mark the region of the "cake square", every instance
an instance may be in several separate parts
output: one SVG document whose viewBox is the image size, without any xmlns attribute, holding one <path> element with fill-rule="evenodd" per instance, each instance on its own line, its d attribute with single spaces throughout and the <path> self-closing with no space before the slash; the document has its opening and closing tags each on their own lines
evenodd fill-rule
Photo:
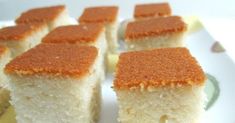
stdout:
<svg viewBox="0 0 235 123">
<path fill-rule="evenodd" d="M 72 44 L 89 45 L 95 46 L 99 49 L 102 50 L 102 53 L 105 53 L 107 49 L 107 43 L 105 37 L 104 30 L 105 30 L 103 25 L 101 24 L 96 24 L 93 23 L 89 24 L 84 24 L 76 25 L 62 26 L 55 29 L 46 35 L 42 40 L 43 43 L 68 43 Z"/>
<path fill-rule="evenodd" d="M 135 6 L 134 14 L 134 18 L 136 19 L 151 18 L 155 17 L 170 16 L 171 14 L 171 8 L 169 4 L 167 3 L 149 3 L 147 4 L 139 4 Z"/>
<path fill-rule="evenodd" d="M 27 24 L 22 24 L 14 26 L 5 27 L 1 29 L 0 30 L 0 45 L 2 45 L 6 46 L 10 49 L 12 57 L 14 57 L 24 52 L 30 48 L 34 47 L 36 45 L 41 42 L 42 37 L 43 37 L 48 33 L 48 29 L 45 23 L 34 23 L 34 24 L 30 24 L 26 25 Z"/>
<path fill-rule="evenodd" d="M 82 46 L 74 44 L 56 44 L 42 43 L 22 54 L 14 59 L 6 65 L 5 72 L 9 78 L 10 90 L 11 91 L 12 103 L 16 112 L 16 118 L 18 123 L 68 123 L 86 123 L 95 122 L 99 119 L 100 95 L 100 78 L 99 71 L 100 67 L 98 62 L 98 49 L 92 46 Z"/>
<path fill-rule="evenodd" d="M 119 106 L 119 116 L 118 120 L 122 123 L 161 123 L 167 121 L 171 123 L 197 123 L 200 119 L 201 115 L 204 111 L 204 102 L 205 98 L 203 90 L 205 85 L 205 81 L 206 77 L 203 71 L 195 59 L 186 48 L 162 48 L 158 49 L 145 51 L 135 51 L 131 52 L 123 53 L 119 56 L 119 60 L 117 66 L 116 75 L 114 81 L 114 89 L 117 95 Z"/>
<path fill-rule="evenodd" d="M 105 66 L 107 50 L 107 42 L 105 38 L 105 30 L 103 25 L 102 24 L 90 23 L 88 24 L 73 25 L 67 26 L 62 26 L 55 29 L 43 38 L 42 42 L 45 43 L 67 43 L 71 44 L 88 45 L 94 46 L 98 48 L 99 52 L 99 58 L 100 58 L 102 62 L 100 62 L 102 67 L 101 71 L 103 80 L 105 79 Z"/>
<path fill-rule="evenodd" d="M 17 24 L 21 24 L 38 23 L 38 22 L 42 23 L 42 22 L 47 24 L 49 29 L 49 30 L 53 30 L 55 28 L 59 26 L 66 25 L 70 24 L 69 20 L 69 16 L 65 6 L 63 5 L 59 5 L 57 6 L 43 7 L 31 9 L 22 13 L 15 21 Z"/>
<path fill-rule="evenodd" d="M 127 50 L 142 50 L 158 48 L 169 47 L 183 47 L 184 45 L 183 39 L 187 29 L 187 26 L 184 22 L 181 17 L 177 16 L 172 16 L 168 17 L 160 17 L 151 19 L 136 21 L 128 23 L 127 28 L 125 32 L 125 41 Z"/>
<path fill-rule="evenodd" d="M 82 14 L 79 19 L 79 23 L 101 23 L 105 25 L 105 31 L 106 39 L 108 43 L 108 48 L 109 52 L 113 52 L 112 53 L 116 52 L 117 46 L 118 48 L 117 36 L 118 22 L 117 18 L 118 14 L 118 7 L 116 6 L 99 6 L 97 7 L 91 7 L 85 8 L 84 12 Z"/>
</svg>

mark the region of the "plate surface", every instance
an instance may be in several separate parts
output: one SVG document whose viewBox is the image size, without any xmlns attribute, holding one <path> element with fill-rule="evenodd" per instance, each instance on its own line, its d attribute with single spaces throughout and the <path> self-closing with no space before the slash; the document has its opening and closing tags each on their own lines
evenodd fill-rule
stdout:
<svg viewBox="0 0 235 123">
<path fill-rule="evenodd" d="M 193 56 L 197 59 L 204 70 L 207 74 L 208 79 L 207 84 L 206 91 L 209 99 L 208 101 L 206 113 L 203 119 L 203 123 L 235 123 L 235 116 L 234 118 L 235 110 L 235 100 L 234 96 L 235 90 L 235 65 L 233 61 L 229 58 L 224 49 L 220 47 L 219 43 L 213 39 L 205 29 L 202 29 L 197 32 L 190 34 L 186 37 L 185 41 Z M 112 88 L 111 89 L 113 79 L 113 75 L 109 74 L 106 79 L 102 84 L 102 93 L 103 97 L 101 116 L 99 123 L 117 123 L 118 109 L 117 101 L 116 100 L 116 96 Z M 0 26 L 13 25 L 13 21 L 7 21 L 5 22 L 0 22 Z"/>
</svg>

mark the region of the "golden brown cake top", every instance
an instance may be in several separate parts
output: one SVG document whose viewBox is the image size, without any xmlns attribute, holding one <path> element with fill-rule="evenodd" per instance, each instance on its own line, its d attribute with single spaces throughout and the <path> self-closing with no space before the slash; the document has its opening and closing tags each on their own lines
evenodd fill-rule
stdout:
<svg viewBox="0 0 235 123">
<path fill-rule="evenodd" d="M 56 44 L 42 43 L 31 49 L 19 56 L 14 59 L 9 63 L 7 64 L 5 68 L 5 72 L 9 74 L 15 74 L 13 73 L 25 75 L 43 74 L 59 76 L 69 76 L 73 77 L 80 78 L 89 73 L 89 71 L 96 59 L 97 55 L 98 52 L 96 48 L 91 46 L 82 46 L 74 44 Z"/>
<path fill-rule="evenodd" d="M 5 52 L 9 49 L 7 47 L 0 45 L 0 57 L 5 54 Z"/>
<path fill-rule="evenodd" d="M 104 31 L 104 26 L 101 24 L 96 24 L 92 23 L 94 24 L 82 24 L 78 25 L 62 26 L 55 29 L 44 37 L 42 41 L 45 43 L 86 43 L 95 42 L 99 36 L 102 31 Z"/>
<path fill-rule="evenodd" d="M 162 49 L 158 49 L 147 51 L 139 51 L 123 53 L 119 56 L 119 61 L 117 65 L 116 76 L 114 82 L 114 88 L 119 89 L 132 89 L 139 88 L 160 87 L 175 87 L 188 86 L 199 85 L 197 86 L 203 85 L 206 77 L 202 69 L 198 64 L 194 57 L 191 56 L 189 51 L 185 48 L 164 48 Z"/>
<path fill-rule="evenodd" d="M 118 12 L 118 7 L 116 6 L 101 6 L 99 7 L 93 7 L 85 8 L 85 9 L 80 18 L 79 17 L 79 22 L 82 23 L 108 23 L 116 21 Z"/>
<path fill-rule="evenodd" d="M 169 17 L 162 17 L 145 20 L 137 21 L 132 22 L 128 23 L 127 28 L 125 34 L 125 39 L 128 39 L 126 40 L 131 41 L 131 39 L 135 39 L 147 37 L 152 36 L 159 36 L 167 34 L 172 33 L 182 32 L 186 30 L 187 26 L 179 16 L 171 16 Z"/>
<path fill-rule="evenodd" d="M 21 40 L 32 34 L 34 32 L 41 28 L 42 28 L 43 24 L 44 23 L 36 23 L 38 24 L 34 23 L 36 24 L 21 24 L 13 26 L 5 27 L 1 29 L 0 30 L 0 41 L 14 40 L 18 41 L 16 40 Z"/>
<path fill-rule="evenodd" d="M 55 6 L 47 7 L 37 8 L 31 9 L 27 11 L 22 13 L 19 18 L 16 19 L 16 23 L 18 24 L 23 23 L 42 22 L 44 22 L 53 21 L 61 12 L 65 10 L 65 6 L 63 5 L 57 5 L 59 6 Z"/>
<path fill-rule="evenodd" d="M 140 4 L 135 6 L 134 15 L 134 17 L 138 19 L 139 18 L 145 18 L 154 17 L 167 16 L 171 15 L 171 9 L 169 4 L 167 3 L 152 3 L 148 4 Z"/>
</svg>

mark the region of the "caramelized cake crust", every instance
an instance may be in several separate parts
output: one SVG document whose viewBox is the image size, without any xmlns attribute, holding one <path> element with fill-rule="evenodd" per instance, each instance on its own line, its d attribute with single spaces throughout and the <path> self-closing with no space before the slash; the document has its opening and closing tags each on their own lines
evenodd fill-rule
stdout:
<svg viewBox="0 0 235 123">
<path fill-rule="evenodd" d="M 157 36 L 172 33 L 182 32 L 186 30 L 187 26 L 182 20 L 181 17 L 177 16 L 171 16 L 169 17 L 162 17 L 145 20 L 130 22 L 127 26 L 126 32 L 125 35 L 125 39 L 130 39 L 130 40 L 127 41 L 132 41 L 131 39 L 137 39 L 146 37 L 151 36 Z"/>
<path fill-rule="evenodd" d="M 26 75 L 39 74 L 43 74 L 43 73 L 47 74 L 60 75 L 66 75 L 76 77 L 81 77 L 89 72 L 89 70 L 93 63 L 95 62 L 97 55 L 98 52 L 96 48 L 91 46 L 83 46 L 67 44 L 54 44 L 42 43 L 19 56 L 6 65 L 5 72 L 10 73 L 16 73 Z"/>
<path fill-rule="evenodd" d="M 45 24 L 43 23 L 35 23 L 31 24 L 22 24 L 14 26 L 11 26 L 0 29 L 0 39 L 1 41 L 10 40 L 19 40 L 23 39 L 29 35 L 33 32 L 37 30 L 42 26 Z"/>
<path fill-rule="evenodd" d="M 169 4 L 167 3 L 152 3 L 150 4 L 142 4 L 136 5 L 134 13 L 134 17 L 137 18 L 155 17 L 163 16 L 167 16 L 171 15 L 171 9 Z"/>
<path fill-rule="evenodd" d="M 169 86 L 171 87 L 193 85 L 203 85 L 204 83 L 205 77 L 204 73 L 202 69 L 198 64 L 194 57 L 191 56 L 189 51 L 185 48 L 163 48 L 161 49 L 157 49 L 149 51 L 140 51 L 130 52 L 124 53 L 120 55 L 118 64 L 117 65 L 116 77 L 114 81 L 114 88 L 119 89 L 127 89 L 143 87 L 145 88 L 152 87 L 160 87 Z"/>
<path fill-rule="evenodd" d="M 101 24 L 79 24 L 81 25 L 78 25 L 62 26 L 55 29 L 51 32 L 45 37 L 43 38 L 42 42 L 47 43 L 74 43 L 79 42 L 83 43 L 90 42 L 95 42 L 97 38 L 98 38 L 100 34 L 104 29 L 103 25 Z"/>
<path fill-rule="evenodd" d="M 82 23 L 107 23 L 114 22 L 116 20 L 118 12 L 118 7 L 116 6 L 101 6 L 99 7 L 92 7 L 86 8 L 80 18 L 79 17 L 79 22 Z"/>
<path fill-rule="evenodd" d="M 40 22 L 46 22 L 54 20 L 64 9 L 65 11 L 65 6 L 63 5 L 59 5 L 57 6 L 45 7 L 32 9 L 27 11 L 23 13 L 22 13 L 20 17 L 16 19 L 16 23 L 18 24 L 23 23 Z"/>
</svg>

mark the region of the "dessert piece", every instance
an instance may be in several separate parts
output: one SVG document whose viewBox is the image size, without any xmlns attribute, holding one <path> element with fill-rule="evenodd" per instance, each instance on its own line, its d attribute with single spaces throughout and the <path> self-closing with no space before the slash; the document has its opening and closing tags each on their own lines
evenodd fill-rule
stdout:
<svg viewBox="0 0 235 123">
<path fill-rule="evenodd" d="M 63 5 L 57 5 L 59 6 L 55 6 L 47 7 L 37 8 L 31 9 L 22 13 L 15 21 L 18 24 L 22 24 L 39 23 L 46 23 L 48 26 L 49 30 L 51 30 L 59 26 L 66 25 L 70 24 L 69 17 L 68 13 L 65 6 Z"/>
<path fill-rule="evenodd" d="M 82 24 L 78 25 L 62 26 L 55 29 L 46 36 L 43 38 L 42 42 L 45 43 L 66 43 L 84 45 L 89 45 L 97 47 L 99 50 L 99 56 L 102 60 L 101 64 L 102 68 L 103 71 L 100 73 L 103 73 L 102 77 L 104 81 L 105 71 L 104 73 L 105 67 L 106 56 L 107 50 L 107 42 L 105 38 L 104 26 L 101 24 L 95 24 L 91 23 L 93 24 Z"/>
<path fill-rule="evenodd" d="M 98 49 L 92 46 L 82 46 L 74 44 L 54 44 L 42 43 L 22 54 L 14 59 L 6 65 L 5 72 L 8 76 L 10 80 L 9 82 L 11 94 L 12 103 L 15 109 L 16 115 L 16 119 L 18 123 L 93 123 L 97 121 L 99 117 L 100 103 L 100 75 L 99 71 L 100 69 L 98 57 Z"/>
<path fill-rule="evenodd" d="M 94 7 L 86 8 L 79 19 L 79 23 L 101 23 L 105 25 L 105 31 L 106 39 L 108 43 L 108 51 L 113 53 L 116 52 L 117 46 L 118 48 L 117 36 L 118 22 L 117 18 L 118 14 L 118 7 L 114 6 L 103 6 L 101 7 Z"/>
<path fill-rule="evenodd" d="M 183 39 L 184 35 L 186 32 L 187 26 L 179 16 L 173 16 L 169 17 L 162 17 L 145 20 L 130 22 L 127 26 L 127 28 L 125 34 L 125 41 L 127 49 L 128 50 L 141 50 L 157 48 L 164 47 L 183 47 L 184 45 Z"/>
<path fill-rule="evenodd" d="M 122 123 L 166 123 L 164 122 L 173 123 L 199 123 L 200 118 L 204 111 L 204 104 L 205 96 L 203 91 L 205 84 L 205 75 L 201 68 L 198 64 L 194 57 L 191 56 L 189 51 L 185 48 L 162 48 L 160 49 L 151 50 L 145 51 L 136 51 L 124 53 L 120 55 L 119 60 L 117 67 L 116 74 L 114 82 L 114 89 L 117 95 L 119 106 L 119 116 L 118 120 Z"/>
<path fill-rule="evenodd" d="M 48 29 L 45 23 L 38 23 L 36 24 L 28 24 L 30 25 L 22 24 L 14 26 L 7 27 L 0 29 L 0 45 L 4 45 L 8 47 L 10 50 L 12 54 L 12 57 L 14 57 L 24 52 L 30 48 L 34 47 L 36 45 L 41 42 L 42 37 L 43 37 L 48 33 Z"/>
<path fill-rule="evenodd" d="M 136 19 L 151 18 L 155 17 L 170 16 L 171 14 L 171 8 L 169 4 L 167 3 L 151 3 L 149 4 L 139 4 L 135 6 L 134 14 L 134 18 Z"/>
</svg>

